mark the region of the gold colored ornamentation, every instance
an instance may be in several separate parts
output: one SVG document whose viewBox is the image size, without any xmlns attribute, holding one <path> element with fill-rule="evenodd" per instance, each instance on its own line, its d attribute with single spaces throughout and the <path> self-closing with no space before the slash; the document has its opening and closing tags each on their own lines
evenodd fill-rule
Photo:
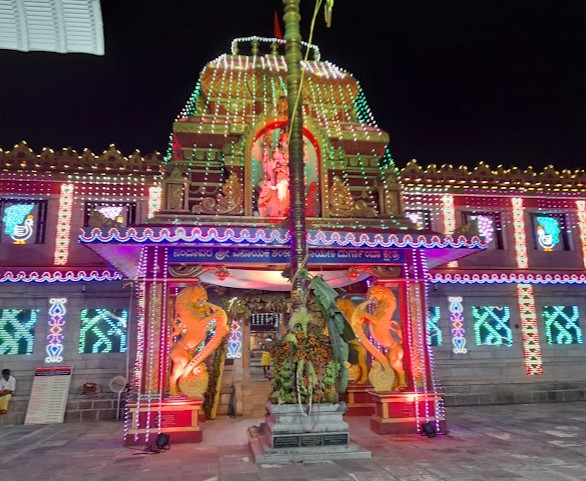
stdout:
<svg viewBox="0 0 586 481">
<path fill-rule="evenodd" d="M 189 397 L 198 397 L 207 390 L 208 377 L 203 363 L 205 359 L 215 351 L 223 338 L 229 331 L 227 312 L 218 306 L 207 301 L 207 292 L 200 284 L 187 287 L 180 291 L 175 301 L 175 315 L 171 324 L 173 329 L 169 339 L 171 345 L 170 356 L 172 363 L 172 368 L 169 380 L 169 393 L 176 396 L 180 391 Z M 215 328 L 214 332 L 210 340 L 206 342 L 207 333 Z"/>
<path fill-rule="evenodd" d="M 368 378 L 371 384 L 376 392 L 383 392 L 391 390 L 395 381 L 395 374 L 393 370 L 390 366 L 381 363 L 377 361 L 373 361 L 371 367 Z"/>
<path fill-rule="evenodd" d="M 353 365 L 346 361 L 345 365 L 347 369 L 349 377 L 348 376 L 349 381 L 353 382 L 357 382 L 360 377 L 360 366 L 356 365 Z"/>
<path fill-rule="evenodd" d="M 149 304 L 150 302 L 148 325 L 152 326 L 152 330 L 148 330 L 148 345 L 157 346 L 161 343 L 161 321 L 163 313 L 161 308 L 162 304 L 162 285 L 155 283 L 150 285 L 149 300 Z M 154 394 L 159 392 L 159 369 L 157 368 L 160 364 L 160 353 L 158 349 L 145 352 L 145 365 L 156 367 L 148 375 L 148 380 L 145 386 L 147 393 Z"/>
<path fill-rule="evenodd" d="M 394 381 L 392 385 L 395 390 L 404 390 L 407 386 L 403 361 L 404 354 L 403 347 L 403 334 L 401 324 L 393 318 L 397 303 L 395 296 L 390 288 L 379 285 L 374 285 L 368 291 L 367 300 L 358 305 L 351 316 L 351 325 L 355 334 L 379 364 L 378 371 L 371 380 L 369 372 L 369 378 L 376 392 L 389 382 L 381 379 L 392 370 Z M 366 334 L 364 328 L 365 323 L 368 328 L 370 334 L 381 347 L 381 350 L 377 349 Z M 375 363 L 373 361 L 370 372 L 374 369 Z M 378 383 L 379 388 L 374 384 L 373 379 Z"/>
<path fill-rule="evenodd" d="M 401 268 L 397 266 L 351 266 L 348 270 L 347 276 L 353 280 L 357 279 L 360 273 L 367 273 L 376 278 L 381 279 L 398 278 L 401 273 Z"/>
<path fill-rule="evenodd" d="M 186 186 L 186 181 L 181 170 L 174 168 L 171 172 L 168 178 L 163 180 L 163 186 L 165 193 L 165 210 L 184 210 L 184 205 Z"/>
<path fill-rule="evenodd" d="M 243 202 L 244 198 L 242 186 L 239 177 L 235 172 L 231 172 L 228 179 L 222 187 L 221 192 L 217 194 L 215 199 L 211 197 L 204 198 L 198 205 L 194 206 L 192 210 L 196 213 L 219 214 L 243 214 Z"/>
<path fill-rule="evenodd" d="M 224 266 L 217 266 L 214 271 L 214 274 L 218 279 L 222 281 L 231 274 L 229 272 Z"/>
<path fill-rule="evenodd" d="M 188 375 L 181 377 L 178 383 L 180 391 L 190 398 L 196 398 L 203 397 L 207 389 L 209 379 L 209 375 L 205 364 L 201 364 L 195 371 Z"/>
<path fill-rule="evenodd" d="M 329 191 L 330 213 L 333 217 L 376 217 L 377 213 L 375 209 L 369 206 L 367 202 L 363 200 L 354 201 L 349 188 L 339 176 L 334 176 L 333 183 Z"/>
<path fill-rule="evenodd" d="M 204 272 L 213 270 L 215 275 L 218 279 L 223 280 L 230 275 L 229 271 L 224 265 L 209 265 L 205 266 L 199 265 L 171 265 L 169 268 L 169 273 L 171 277 L 178 278 L 198 279 Z"/>
</svg>

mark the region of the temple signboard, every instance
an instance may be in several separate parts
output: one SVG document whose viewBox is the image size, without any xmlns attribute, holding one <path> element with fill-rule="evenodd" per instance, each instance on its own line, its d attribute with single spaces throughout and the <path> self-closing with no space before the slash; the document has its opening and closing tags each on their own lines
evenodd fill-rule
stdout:
<svg viewBox="0 0 586 481">
<path fill-rule="evenodd" d="M 289 248 L 236 248 L 232 249 L 213 247 L 192 248 L 188 247 L 170 247 L 169 263 L 204 263 L 208 262 L 237 263 L 247 264 L 251 263 L 284 264 L 289 263 L 290 253 Z M 406 261 L 404 251 L 398 249 L 309 249 L 309 264 L 402 264 Z"/>
</svg>

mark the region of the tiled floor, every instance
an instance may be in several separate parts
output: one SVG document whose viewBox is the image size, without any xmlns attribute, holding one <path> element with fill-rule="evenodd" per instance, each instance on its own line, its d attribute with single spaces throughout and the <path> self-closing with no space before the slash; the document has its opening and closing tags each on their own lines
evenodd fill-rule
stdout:
<svg viewBox="0 0 586 481">
<path fill-rule="evenodd" d="M 287 465 L 254 465 L 248 448 L 247 427 L 260 424 L 261 419 L 225 418 L 203 423 L 204 441 L 200 444 L 172 445 L 170 450 L 157 454 L 147 454 L 139 448 L 128 449 L 122 446 L 122 423 L 68 424 L 41 426 L 4 426 L 0 428 L 0 481 L 114 481 L 119 480 L 180 481 L 393 481 L 486 481 L 563 481 L 586 480 L 586 402 L 571 403 L 459 407 L 447 409 L 449 434 L 431 438 L 412 435 L 380 436 L 370 431 L 367 418 L 349 418 L 351 438 L 354 443 L 373 452 L 373 460 L 333 461 Z"/>
</svg>

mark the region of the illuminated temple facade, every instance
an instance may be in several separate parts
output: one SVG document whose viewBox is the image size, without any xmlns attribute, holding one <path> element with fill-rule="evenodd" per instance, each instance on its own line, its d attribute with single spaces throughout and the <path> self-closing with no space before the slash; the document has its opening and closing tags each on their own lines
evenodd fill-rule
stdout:
<svg viewBox="0 0 586 481">
<path fill-rule="evenodd" d="M 173 300 L 184 286 L 201 282 L 214 302 L 241 296 L 250 307 L 248 317 L 230 321 L 219 413 L 254 414 L 246 396 L 268 389 L 258 360 L 267 338 L 280 338 L 286 325 L 288 285 L 281 273 L 289 263 L 289 189 L 285 63 L 276 41 L 256 38 L 233 42 L 232 50 L 206 65 L 190 98 L 174 123 L 166 154 L 124 156 L 112 146 L 99 155 L 71 150 L 33 152 L 24 142 L 0 153 L 0 257 L 0 351 L 3 366 L 11 369 L 19 384 L 10 412 L 0 422 L 23 422 L 35 368 L 62 364 L 74 367 L 65 421 L 88 421 L 115 418 L 115 398 L 108 383 L 115 376 L 126 376 L 136 399 L 163 399 L 167 393 L 169 323 Z M 358 82 L 350 73 L 320 58 L 316 48 L 313 60 L 306 62 L 303 88 L 305 185 L 309 271 L 320 275 L 347 298 L 361 301 L 370 285 L 381 284 L 396 292 L 400 320 L 408 340 L 405 355 L 413 392 L 444 392 L 446 405 L 554 401 L 585 399 L 586 377 L 581 366 L 586 360 L 581 324 L 586 308 L 586 172 L 495 169 L 481 163 L 476 168 L 421 166 L 414 160 L 402 168 L 396 167 L 388 151 L 389 135 L 377 127 Z"/>
</svg>

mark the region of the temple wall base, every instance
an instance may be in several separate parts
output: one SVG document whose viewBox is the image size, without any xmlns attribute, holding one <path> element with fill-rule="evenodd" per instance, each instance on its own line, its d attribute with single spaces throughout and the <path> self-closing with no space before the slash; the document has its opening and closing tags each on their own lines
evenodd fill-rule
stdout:
<svg viewBox="0 0 586 481">
<path fill-rule="evenodd" d="M 347 390 L 347 405 L 348 407 L 345 416 L 372 416 L 375 412 L 375 402 L 369 392 L 374 388 L 369 384 L 349 384 Z"/>
<path fill-rule="evenodd" d="M 436 426 L 437 432 L 445 432 L 447 427 L 445 419 L 442 414 L 436 413 L 435 403 L 442 398 L 444 394 L 436 393 L 390 392 L 377 392 L 371 391 L 370 393 L 375 403 L 375 413 L 370 420 L 371 430 L 378 434 L 418 434 L 421 423 L 430 422 Z"/>
<path fill-rule="evenodd" d="M 157 425 L 161 425 L 160 431 L 170 436 L 170 443 L 198 443 L 202 441 L 203 434 L 199 426 L 200 418 L 200 412 L 204 398 L 192 400 L 180 400 L 151 402 L 150 406 L 146 401 L 139 403 L 129 403 L 128 408 L 131 418 L 131 425 L 125 440 L 125 445 L 138 445 L 154 443 L 158 433 Z"/>
</svg>

